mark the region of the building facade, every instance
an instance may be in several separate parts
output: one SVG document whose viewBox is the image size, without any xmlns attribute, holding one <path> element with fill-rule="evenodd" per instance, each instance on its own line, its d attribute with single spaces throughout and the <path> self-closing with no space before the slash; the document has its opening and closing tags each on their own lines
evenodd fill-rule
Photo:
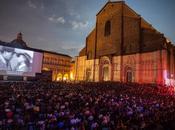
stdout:
<svg viewBox="0 0 175 130">
<path fill-rule="evenodd" d="M 70 81 L 75 81 L 75 69 L 76 71 L 75 64 L 75 60 L 73 58 L 71 62 L 70 73 Z"/>
<path fill-rule="evenodd" d="M 170 85 L 174 84 L 175 64 L 175 48 L 173 44 L 161 33 L 157 31 L 154 27 L 146 21 L 138 14 L 133 10 L 123 1 L 111 2 L 109 1 L 98 13 L 96 16 L 96 25 L 95 27 L 86 38 L 86 44 L 84 48 L 80 51 L 79 56 L 75 60 L 75 80 L 82 81 L 112 81 L 129 82 L 146 83 L 150 83 L 165 84 Z"/>
<path fill-rule="evenodd" d="M 52 81 L 65 81 L 70 80 L 70 73 L 71 61 L 71 57 L 67 55 L 61 54 L 60 54 L 53 52 L 44 51 L 44 53 L 43 64 L 42 69 L 46 71 L 52 71 Z"/>
</svg>

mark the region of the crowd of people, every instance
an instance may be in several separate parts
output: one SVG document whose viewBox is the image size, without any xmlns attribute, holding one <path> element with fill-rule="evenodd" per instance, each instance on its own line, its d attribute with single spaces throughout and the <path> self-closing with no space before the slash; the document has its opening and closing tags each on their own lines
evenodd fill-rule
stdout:
<svg viewBox="0 0 175 130">
<path fill-rule="evenodd" d="M 173 89 L 155 85 L 128 84 L 107 82 L 107 83 L 58 83 L 25 82 L 11 83 L 5 82 L 7 83 L 0 83 L 0 130 L 175 130 L 174 120 L 175 122 L 175 98 Z"/>
</svg>

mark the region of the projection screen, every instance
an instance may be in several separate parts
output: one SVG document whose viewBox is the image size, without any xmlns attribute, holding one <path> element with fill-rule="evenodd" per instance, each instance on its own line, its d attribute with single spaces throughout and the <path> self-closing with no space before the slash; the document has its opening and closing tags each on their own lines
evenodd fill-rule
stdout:
<svg viewBox="0 0 175 130">
<path fill-rule="evenodd" d="M 40 73 L 42 68 L 42 62 L 43 54 L 39 52 L 33 52 L 35 51 L 21 49 L 4 46 L 1 46 L 0 44 L 0 75 L 10 75 L 27 76 L 35 76 L 35 73 Z"/>
</svg>

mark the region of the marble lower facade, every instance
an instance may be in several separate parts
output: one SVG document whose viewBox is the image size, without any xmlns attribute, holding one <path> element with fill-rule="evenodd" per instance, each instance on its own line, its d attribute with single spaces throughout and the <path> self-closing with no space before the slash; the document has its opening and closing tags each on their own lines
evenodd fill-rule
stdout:
<svg viewBox="0 0 175 130">
<path fill-rule="evenodd" d="M 175 71 L 174 66 L 175 66 L 174 62 L 175 60 L 174 55 L 169 55 L 167 51 L 168 50 L 159 50 L 157 51 L 144 53 L 140 53 L 128 55 L 118 56 L 103 56 L 98 59 L 87 60 L 87 56 L 82 56 L 76 57 L 75 64 L 75 80 L 80 81 L 90 81 L 94 82 L 107 81 L 131 82 L 142 83 L 153 83 L 167 85 L 175 85 L 174 81 L 175 77 L 174 78 Z"/>
</svg>

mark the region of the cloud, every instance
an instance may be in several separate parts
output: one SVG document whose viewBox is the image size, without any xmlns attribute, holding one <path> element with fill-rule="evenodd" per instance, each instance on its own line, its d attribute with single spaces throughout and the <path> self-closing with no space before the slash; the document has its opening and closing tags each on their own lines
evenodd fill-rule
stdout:
<svg viewBox="0 0 175 130">
<path fill-rule="evenodd" d="M 82 22 L 74 21 L 69 22 L 71 23 L 72 27 L 72 29 L 77 30 L 75 29 L 80 29 L 87 28 L 89 24 L 89 22 L 88 21 Z"/>
<path fill-rule="evenodd" d="M 57 17 L 54 15 L 50 17 L 49 16 L 48 20 L 55 23 L 65 24 L 66 20 L 65 21 L 64 17 Z"/>
<path fill-rule="evenodd" d="M 27 3 L 30 8 L 32 8 L 36 9 L 37 7 L 31 0 L 27 0 L 29 1 Z"/>
<path fill-rule="evenodd" d="M 57 20 L 58 23 L 64 24 L 65 23 L 65 19 L 62 17 L 58 17 Z"/>
<path fill-rule="evenodd" d="M 48 20 L 52 22 L 54 21 L 54 18 L 53 17 L 49 17 Z"/>
<path fill-rule="evenodd" d="M 70 56 L 74 56 L 73 57 L 78 55 L 80 48 L 79 47 L 75 48 L 77 47 L 72 47 L 68 48 L 63 46 L 60 46 L 58 50 L 55 51 L 58 52 L 66 54 L 69 54 Z"/>
<path fill-rule="evenodd" d="M 84 44 L 81 43 L 76 41 L 71 41 L 67 40 L 69 41 L 60 41 L 56 48 L 55 47 L 56 50 L 54 51 L 58 52 L 68 54 L 72 56 L 77 56 L 78 55 L 80 50 L 84 47 Z"/>
<path fill-rule="evenodd" d="M 80 14 L 79 14 L 72 10 L 71 9 L 69 15 L 78 19 L 82 18 L 81 17 Z"/>
</svg>

